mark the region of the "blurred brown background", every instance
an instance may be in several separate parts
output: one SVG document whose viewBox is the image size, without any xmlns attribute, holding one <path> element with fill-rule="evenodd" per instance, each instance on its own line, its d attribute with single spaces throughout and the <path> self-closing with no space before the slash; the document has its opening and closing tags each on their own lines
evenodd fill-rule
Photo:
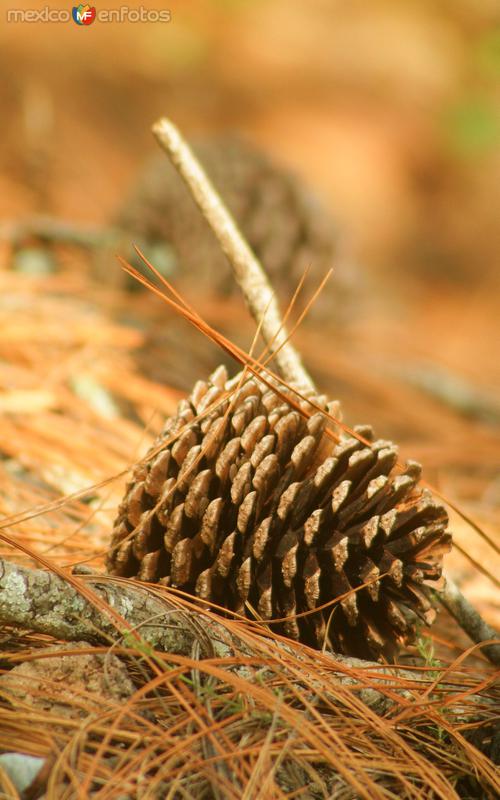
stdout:
<svg viewBox="0 0 500 800">
<path fill-rule="evenodd" d="M 2 126 L 0 161 L 0 217 L 10 219 L 41 212 L 100 226 L 112 218 L 146 157 L 156 149 L 150 133 L 151 122 L 166 113 L 189 135 L 236 130 L 302 176 L 323 199 L 335 221 L 339 245 L 337 269 L 351 278 L 347 323 L 311 327 L 298 338 L 319 385 L 343 400 L 347 422 L 372 422 L 381 436 L 392 436 L 402 443 L 403 454 L 423 459 L 428 479 L 477 516 L 494 536 L 500 493 L 498 470 L 500 361 L 498 357 L 498 188 L 500 176 L 499 121 L 496 113 L 500 70 L 500 31 L 495 0 L 376 0 L 372 2 L 319 0 L 180 0 L 143 2 L 145 8 L 170 8 L 173 18 L 169 24 L 94 24 L 86 29 L 73 24 L 6 24 L 4 8 L 42 7 L 46 4 L 8 0 L 2 6 L 0 33 L 0 103 Z M 166 325 L 170 312 L 149 297 L 132 301 L 138 314 L 161 313 Z M 64 269 L 85 269 L 85 259 L 65 253 Z M 478 537 L 470 541 L 479 561 L 490 558 Z M 117 8 L 122 4 L 106 0 L 105 8 Z M 12 267 L 4 247 L 4 269 Z M 120 270 L 111 260 L 107 271 Z"/>
<path fill-rule="evenodd" d="M 500 70 L 498 5 L 491 0 L 464 0 L 344 2 L 295 0 L 223 0 L 143 3 L 144 8 L 171 8 L 170 24 L 94 24 L 86 29 L 73 24 L 5 23 L 4 8 L 44 7 L 45 2 L 3 2 L 0 32 L 2 81 L 0 98 L 3 124 L 1 213 L 6 214 L 41 207 L 83 220 L 101 221 L 115 206 L 143 156 L 153 148 L 148 126 L 160 113 L 167 113 L 189 132 L 238 129 L 305 175 L 327 198 L 357 257 L 397 279 L 413 277 L 479 282 L 494 279 L 495 191 L 499 179 L 498 126 L 495 88 Z M 121 3 L 106 1 L 105 8 L 119 8 Z"/>
</svg>

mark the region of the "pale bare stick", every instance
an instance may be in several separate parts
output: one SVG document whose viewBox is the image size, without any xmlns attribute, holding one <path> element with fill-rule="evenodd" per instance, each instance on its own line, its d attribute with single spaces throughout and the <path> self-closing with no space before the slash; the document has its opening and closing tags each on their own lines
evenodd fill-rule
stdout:
<svg viewBox="0 0 500 800">
<path fill-rule="evenodd" d="M 211 228 L 228 260 L 254 319 L 261 324 L 263 336 L 272 351 L 278 350 L 275 356 L 280 376 L 305 394 L 317 394 L 314 383 L 303 366 L 299 354 L 287 339 L 288 335 L 284 326 L 274 292 L 261 265 L 253 253 L 196 157 L 174 124 L 164 117 L 153 124 L 152 132 L 189 188 L 194 199 Z M 484 621 L 451 580 L 447 578 L 447 589 L 437 594 L 441 602 L 452 614 L 460 626 L 475 643 L 492 639 L 497 635 Z M 498 663 L 498 645 L 484 646 L 484 653 L 494 663 Z"/>
<path fill-rule="evenodd" d="M 153 127 L 153 133 L 188 186 L 198 206 L 217 238 L 222 250 L 228 259 L 254 319 L 262 324 L 262 334 L 266 342 L 276 354 L 275 359 L 282 378 L 291 383 L 303 393 L 312 394 L 316 391 L 312 380 L 305 369 L 297 352 L 290 342 L 286 342 L 287 333 L 283 325 L 276 298 L 262 267 L 238 229 L 233 219 L 198 161 L 176 127 L 167 118 L 161 118 Z"/>
</svg>

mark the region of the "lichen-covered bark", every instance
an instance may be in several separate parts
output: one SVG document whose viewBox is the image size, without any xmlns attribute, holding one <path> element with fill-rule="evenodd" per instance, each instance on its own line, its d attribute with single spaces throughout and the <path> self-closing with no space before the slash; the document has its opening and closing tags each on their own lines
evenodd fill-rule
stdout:
<svg viewBox="0 0 500 800">
<path fill-rule="evenodd" d="M 0 559 L 0 625 L 8 625 L 49 635 L 66 641 L 119 642 L 132 646 L 131 628 L 141 637 L 137 641 L 138 650 L 144 647 L 186 657 L 227 659 L 226 669 L 243 679 L 253 681 L 276 677 L 276 671 L 258 662 L 259 653 L 229 631 L 223 623 L 192 611 L 176 608 L 165 598 L 152 594 L 146 586 L 126 584 L 103 575 L 89 575 L 80 579 L 124 619 L 123 628 L 62 578 L 48 571 L 31 569 Z M 399 667 L 383 667 L 379 664 L 331 654 L 331 679 L 345 685 L 354 685 L 361 700 L 379 713 L 385 713 L 394 701 L 387 697 L 396 693 L 412 698 L 410 688 L 402 688 L 402 682 L 426 682 L 426 675 Z M 274 643 L 278 651 L 288 652 L 300 659 L 300 649 L 284 643 Z M 351 668 L 364 668 L 366 677 L 362 681 L 352 674 Z M 249 665 L 234 664 L 233 657 L 249 658 Z M 313 693 L 303 687 L 304 697 Z"/>
<path fill-rule="evenodd" d="M 0 624 L 11 625 L 50 635 L 68 641 L 115 641 L 128 631 L 125 626 L 123 631 L 118 630 L 112 619 L 92 604 L 68 582 L 48 571 L 30 569 L 0 559 Z M 175 611 L 164 602 L 151 596 L 145 588 L 130 589 L 103 577 L 93 578 L 91 588 L 118 614 L 130 625 L 139 630 L 141 638 L 149 645 L 171 653 L 189 653 L 195 636 L 186 626 L 183 612 Z"/>
</svg>

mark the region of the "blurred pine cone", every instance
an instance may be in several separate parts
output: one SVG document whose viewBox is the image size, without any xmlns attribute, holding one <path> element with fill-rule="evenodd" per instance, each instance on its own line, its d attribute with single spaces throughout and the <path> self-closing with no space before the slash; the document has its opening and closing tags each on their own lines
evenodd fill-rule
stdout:
<svg viewBox="0 0 500 800">
<path fill-rule="evenodd" d="M 197 382 L 189 399 L 182 401 L 146 460 L 136 466 L 116 519 L 108 562 L 110 573 L 173 586 L 244 615 L 265 620 L 287 618 L 272 629 L 315 647 L 330 646 L 334 651 L 369 659 L 393 659 L 399 646 L 413 640 L 416 619 L 431 623 L 435 617 L 424 582 L 440 578 L 442 557 L 450 547 L 446 511 L 419 487 L 420 466 L 409 461 L 402 475 L 396 472 L 397 448 L 388 441 L 371 441 L 371 428 L 357 428 L 357 433 L 372 443 L 368 445 L 341 433 L 337 445 L 324 433 L 326 418 L 320 411 L 307 418 L 308 402 L 301 402 L 301 414 L 269 387 L 253 377 L 238 387 L 238 376 L 228 382 L 225 368 L 219 368 L 207 383 Z M 337 403 L 326 405 L 324 398 L 314 398 L 316 404 L 338 417 Z M 313 611 L 341 595 L 339 603 Z M 369 585 L 355 593 L 347 592 L 369 581 Z"/>
<path fill-rule="evenodd" d="M 363 305 L 368 294 L 357 279 L 356 268 L 340 256 L 336 225 L 320 202 L 297 177 L 283 169 L 254 146 L 232 134 L 207 136 L 191 143 L 208 175 L 264 267 L 283 308 L 287 307 L 307 266 L 309 270 L 303 289 L 294 309 L 294 317 L 301 310 L 330 268 L 335 267 L 334 273 L 311 308 L 302 324 L 313 322 L 342 327 L 343 333 L 363 312 Z M 245 314 L 239 289 L 220 247 L 183 181 L 164 154 L 157 154 L 143 169 L 115 219 L 115 226 L 121 233 L 109 252 L 102 257 L 101 269 L 108 271 L 109 258 L 117 251 L 141 270 L 142 265 L 131 248 L 132 242 L 138 245 L 153 264 L 175 283 L 176 287 L 200 310 L 197 296 L 226 298 L 244 313 L 217 315 L 216 328 L 245 349 L 251 340 L 254 326 L 244 326 Z M 137 353 L 138 363 L 148 378 L 188 391 L 200 374 L 208 374 L 221 361 L 230 367 L 231 360 L 172 313 L 166 321 L 163 308 L 161 318 L 149 317 L 144 346 Z M 189 360 L 178 356 L 189 348 Z M 144 317 L 138 316 L 135 322 L 140 326 Z M 205 310 L 201 314 L 214 324 Z M 130 278 L 132 287 L 141 286 Z"/>
<path fill-rule="evenodd" d="M 191 142 L 194 151 L 266 271 L 279 298 L 287 304 L 306 268 L 310 267 L 307 288 L 316 288 L 329 269 L 333 267 L 337 248 L 335 226 L 328 213 L 298 178 L 278 166 L 255 147 L 231 135 L 218 135 Z M 127 243 L 133 241 L 141 245 L 157 267 L 181 280 L 192 281 L 197 290 L 209 290 L 228 295 L 238 291 L 224 255 L 183 181 L 164 155 L 158 155 L 147 165 L 115 220 L 117 227 L 126 233 Z M 335 287 L 332 280 L 313 307 L 312 315 L 332 315 L 331 301 L 341 310 L 345 292 L 350 290 L 350 276 L 344 275 L 336 258 Z"/>
</svg>

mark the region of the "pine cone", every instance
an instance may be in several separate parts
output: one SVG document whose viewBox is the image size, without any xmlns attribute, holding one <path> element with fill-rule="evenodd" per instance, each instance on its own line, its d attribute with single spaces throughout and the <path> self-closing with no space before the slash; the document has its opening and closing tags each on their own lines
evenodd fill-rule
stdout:
<svg viewBox="0 0 500 800">
<path fill-rule="evenodd" d="M 397 449 L 390 441 L 372 441 L 371 428 L 359 427 L 356 432 L 371 444 L 341 434 L 337 444 L 325 432 L 326 417 L 303 401 L 300 412 L 256 378 L 248 379 L 237 389 L 239 376 L 228 382 L 225 368 L 219 368 L 207 383 L 198 381 L 189 399 L 180 402 L 177 416 L 168 420 L 161 437 L 145 461 L 136 466 L 115 523 L 108 565 L 110 573 L 175 587 L 243 615 L 266 620 L 286 618 L 272 629 L 317 648 L 329 645 L 334 651 L 369 659 L 393 659 L 399 646 L 413 640 L 416 618 L 430 624 L 435 616 L 424 582 L 440 578 L 442 557 L 450 546 L 446 511 L 418 486 L 420 465 L 409 461 L 402 474 L 396 470 Z M 338 417 L 338 404 L 326 404 L 323 397 L 313 401 Z M 341 595 L 339 603 L 320 608 Z M 355 593 L 347 593 L 365 583 L 369 585 Z"/>
</svg>

